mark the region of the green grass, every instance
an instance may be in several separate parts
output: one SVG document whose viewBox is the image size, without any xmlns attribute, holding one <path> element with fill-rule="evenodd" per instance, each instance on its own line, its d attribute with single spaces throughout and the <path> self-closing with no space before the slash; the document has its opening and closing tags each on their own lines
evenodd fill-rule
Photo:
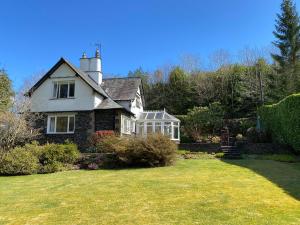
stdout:
<svg viewBox="0 0 300 225">
<path fill-rule="evenodd" d="M 269 160 L 259 160 L 251 159 L 232 161 L 223 161 L 215 159 L 207 159 L 205 160 L 179 160 L 176 166 L 172 167 L 145 169 L 82 171 L 71 171 L 52 174 L 15 177 L 0 177 L 0 224 L 112 224 L 116 225 L 139 224 L 185 224 L 260 224 L 300 224 L 300 163 L 286 163 Z"/>
<path fill-rule="evenodd" d="M 300 156 L 293 155 L 289 154 L 271 154 L 267 155 L 249 155 L 245 157 L 256 159 L 271 160 L 282 162 L 287 162 L 291 163 L 300 162 Z"/>
</svg>

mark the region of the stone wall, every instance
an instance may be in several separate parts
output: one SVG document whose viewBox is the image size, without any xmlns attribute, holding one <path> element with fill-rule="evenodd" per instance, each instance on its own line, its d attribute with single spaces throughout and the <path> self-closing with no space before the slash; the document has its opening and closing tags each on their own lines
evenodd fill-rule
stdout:
<svg viewBox="0 0 300 225">
<path fill-rule="evenodd" d="M 35 127 L 39 129 L 40 129 L 41 134 L 38 140 L 41 143 L 47 143 L 45 142 L 54 143 L 62 143 L 67 139 L 77 144 L 80 150 L 83 151 L 88 147 L 88 141 L 90 136 L 94 131 L 94 112 L 92 111 L 82 111 L 78 112 L 75 112 L 75 130 L 74 134 L 47 134 L 47 113 L 43 113 L 40 118 L 36 121 L 36 123 Z"/>
<path fill-rule="evenodd" d="M 184 150 L 188 150 L 194 152 L 201 152 L 214 153 L 221 152 L 220 145 L 221 144 L 205 143 L 180 143 L 178 147 L 178 149 Z"/>
<path fill-rule="evenodd" d="M 116 111 L 112 109 L 108 109 L 110 110 L 96 110 L 95 113 L 95 129 L 96 131 L 105 130 L 115 130 L 115 123 Z"/>
</svg>

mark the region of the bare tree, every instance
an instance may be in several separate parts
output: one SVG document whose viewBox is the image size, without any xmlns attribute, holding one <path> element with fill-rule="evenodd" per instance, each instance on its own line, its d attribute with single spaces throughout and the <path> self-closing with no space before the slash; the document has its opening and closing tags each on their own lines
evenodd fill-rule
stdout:
<svg viewBox="0 0 300 225">
<path fill-rule="evenodd" d="M 201 62 L 200 57 L 197 56 L 192 54 L 185 54 L 180 57 L 180 67 L 186 72 L 190 74 L 200 70 Z"/>
<path fill-rule="evenodd" d="M 8 151 L 17 145 L 21 144 L 21 145 L 34 139 L 40 134 L 39 129 L 35 129 L 35 124 L 37 120 L 41 118 L 42 115 L 35 113 L 30 112 L 31 104 L 30 99 L 26 93 L 33 84 L 41 75 L 33 75 L 31 79 L 27 81 L 25 81 L 23 86 L 17 93 L 14 98 L 11 110 L 6 112 L 0 112 L 0 150 Z"/>
<path fill-rule="evenodd" d="M 255 47 L 252 48 L 248 46 L 247 46 L 240 50 L 238 54 L 239 61 L 243 64 L 247 66 L 253 66 L 256 64 L 257 60 L 262 58 L 269 62 L 270 59 L 270 53 L 273 52 L 272 47 L 272 46 L 263 47 L 259 48 Z"/>
<path fill-rule="evenodd" d="M 232 62 L 232 57 L 230 53 L 227 50 L 223 49 L 219 49 L 212 53 L 209 58 L 210 60 L 210 66 L 213 70 L 217 70 L 223 67 L 230 65 Z"/>
</svg>

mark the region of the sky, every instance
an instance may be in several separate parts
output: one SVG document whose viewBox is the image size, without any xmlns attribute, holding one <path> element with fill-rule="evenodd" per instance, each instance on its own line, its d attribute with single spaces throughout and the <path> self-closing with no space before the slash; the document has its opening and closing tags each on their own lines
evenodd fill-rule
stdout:
<svg viewBox="0 0 300 225">
<path fill-rule="evenodd" d="M 1 0 L 0 7 L 0 68 L 4 67 L 9 75 L 16 90 L 21 87 L 24 81 L 30 79 L 33 75 L 48 71 L 62 56 L 77 66 L 83 51 L 89 56 L 93 56 L 95 51 L 95 43 L 101 43 L 104 76 L 112 75 L 126 76 L 129 71 L 141 67 L 147 71 L 152 71 L 165 64 L 176 64 L 183 55 L 193 55 L 205 59 L 218 49 L 226 49 L 234 54 L 245 47 L 253 47 L 257 48 L 269 46 L 274 39 L 273 34 L 275 18 L 280 9 L 280 0 L 125 0 L 29 0 Z M 298 10 L 299 12 L 300 0 L 296 0 Z"/>
</svg>

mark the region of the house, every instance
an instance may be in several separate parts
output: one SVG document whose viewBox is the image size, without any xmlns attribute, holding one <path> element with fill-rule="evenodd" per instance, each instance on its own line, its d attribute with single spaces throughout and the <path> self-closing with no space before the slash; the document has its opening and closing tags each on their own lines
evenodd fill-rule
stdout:
<svg viewBox="0 0 300 225">
<path fill-rule="evenodd" d="M 84 53 L 80 59 L 80 67 L 78 68 L 62 57 L 28 92 L 31 102 L 31 111 L 40 114 L 39 118 L 34 125 L 42 130 L 42 140 L 52 142 L 62 142 L 68 139 L 73 141 L 83 148 L 87 145 L 90 135 L 97 131 L 103 131 L 112 130 L 121 135 L 147 135 L 148 133 L 159 132 L 169 136 L 173 140 L 179 142 L 180 138 L 179 128 L 180 122 L 179 120 L 165 111 L 144 111 L 145 104 L 142 80 L 137 77 L 113 78 L 104 79 L 102 73 L 101 58 L 98 50 L 96 50 L 95 56 L 88 58 Z"/>
</svg>

